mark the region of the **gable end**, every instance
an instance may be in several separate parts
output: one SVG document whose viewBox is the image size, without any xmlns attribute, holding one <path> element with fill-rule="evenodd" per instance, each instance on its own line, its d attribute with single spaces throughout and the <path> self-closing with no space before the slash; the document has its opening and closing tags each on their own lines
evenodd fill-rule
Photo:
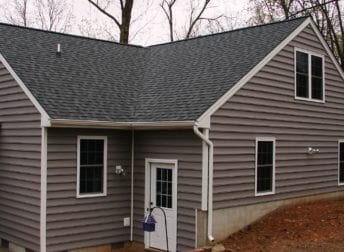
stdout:
<svg viewBox="0 0 344 252">
<path fill-rule="evenodd" d="M 20 87 L 41 115 L 41 126 L 50 126 L 50 122 L 49 124 L 50 119 L 49 115 L 47 113 L 32 94 L 23 82 L 15 72 L 1 53 L 0 54 L 0 62 L 4 65 L 7 70 L 15 80 Z"/>
<path fill-rule="evenodd" d="M 344 81 L 344 73 L 330 48 L 320 33 L 313 20 L 309 17 L 296 29 L 281 43 L 272 51 L 258 64 L 252 69 L 236 84 L 228 91 L 218 100 L 205 112 L 197 119 L 197 124 L 201 126 L 201 127 L 210 128 L 210 119 L 212 115 L 232 97 L 236 93 L 255 75 L 272 59 L 286 46 L 297 36 L 308 26 L 310 25 L 314 31 L 331 60 L 334 64 L 339 73 Z"/>
</svg>

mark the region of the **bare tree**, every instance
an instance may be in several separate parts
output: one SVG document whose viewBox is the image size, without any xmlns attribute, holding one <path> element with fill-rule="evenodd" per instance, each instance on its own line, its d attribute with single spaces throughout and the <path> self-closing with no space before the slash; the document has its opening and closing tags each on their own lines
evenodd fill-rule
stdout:
<svg viewBox="0 0 344 252">
<path fill-rule="evenodd" d="M 161 0 L 160 6 L 164 13 L 168 22 L 169 27 L 170 41 L 174 41 L 176 36 L 180 37 L 178 38 L 187 39 L 197 36 L 202 28 L 201 25 L 204 24 L 203 28 L 207 29 L 211 33 L 219 30 L 223 30 L 221 19 L 226 17 L 221 14 L 215 17 L 205 17 L 204 13 L 210 8 L 209 3 L 210 5 L 211 0 L 189 0 L 189 5 L 190 7 L 187 16 L 183 18 L 186 20 L 184 27 L 184 35 L 178 36 L 178 34 L 174 18 L 174 8 L 177 3 L 182 3 L 182 1 L 172 0 Z M 182 4 L 185 4 L 184 0 Z"/>
<path fill-rule="evenodd" d="M 8 23 L 19 25 L 40 28 L 46 30 L 65 32 L 70 28 L 72 17 L 73 19 L 72 9 L 66 0 L 12 0 L 7 2 L 4 14 Z"/>
<path fill-rule="evenodd" d="M 66 0 L 35 0 L 36 9 L 36 13 L 37 21 L 41 29 L 52 31 L 66 32 L 70 27 L 73 16 L 71 8 L 68 4 Z"/>
<path fill-rule="evenodd" d="M 4 15 L 7 21 L 12 24 L 20 25 L 26 27 L 30 25 L 29 14 L 29 0 L 15 0 L 11 3 L 13 8 L 5 8 L 5 12 Z"/>
<path fill-rule="evenodd" d="M 101 4 L 98 0 L 96 1 L 92 0 L 88 0 L 89 3 L 95 7 L 95 8 L 108 17 L 115 23 L 119 30 L 120 36 L 119 35 L 120 39 L 119 38 L 120 43 L 127 44 L 129 43 L 130 27 L 131 23 L 132 13 L 134 2 L 134 0 L 112 0 L 115 1 L 119 1 L 120 13 L 121 19 L 117 18 L 115 15 L 110 13 L 107 9 L 109 5 L 110 1 L 109 1 L 104 5 Z"/>
<path fill-rule="evenodd" d="M 209 18 L 206 18 L 202 17 L 203 14 L 210 2 L 210 0 L 204 0 L 203 6 L 202 6 L 201 10 L 200 10 L 197 15 L 196 7 L 193 3 L 195 2 L 191 1 L 191 10 L 189 18 L 189 26 L 187 30 L 185 38 L 187 39 L 191 37 L 191 36 L 194 31 L 196 24 L 202 20 L 209 20 Z"/>
<path fill-rule="evenodd" d="M 257 24 L 269 22 L 273 22 L 279 19 L 288 19 L 292 13 L 294 13 L 296 7 L 295 2 L 296 4 L 296 0 L 250 0 L 250 1 L 253 6 L 254 11 L 255 15 L 251 18 L 251 22 Z"/>
<path fill-rule="evenodd" d="M 263 0 L 250 0 L 254 10 L 255 16 L 249 21 L 252 23 L 258 24 L 272 21 L 288 19 L 294 17 L 306 15 L 311 15 L 319 30 L 336 56 L 342 67 L 344 70 L 344 51 L 343 53 L 344 44 L 343 40 L 344 36 L 343 17 L 342 8 L 340 4 L 340 0 Z"/>
<path fill-rule="evenodd" d="M 169 27 L 170 41 L 174 41 L 174 30 L 173 13 L 173 9 L 172 11 L 173 6 L 176 2 L 176 0 L 162 0 L 161 4 L 160 5 L 168 21 Z"/>
</svg>

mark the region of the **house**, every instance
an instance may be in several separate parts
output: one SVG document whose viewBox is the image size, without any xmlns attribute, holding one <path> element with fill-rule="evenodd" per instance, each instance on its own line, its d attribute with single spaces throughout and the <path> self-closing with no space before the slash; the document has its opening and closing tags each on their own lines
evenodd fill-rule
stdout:
<svg viewBox="0 0 344 252">
<path fill-rule="evenodd" d="M 324 197 L 339 197 L 343 195 L 344 173 L 344 73 L 311 19 L 305 17 L 171 43 L 145 47 L 133 46 L 3 24 L 0 25 L 0 235 L 3 245 L 10 246 L 13 251 L 67 251 L 113 245 L 117 246 L 129 241 L 144 244 L 146 248 L 166 249 L 164 218 L 160 210 L 152 210 L 157 222 L 155 233 L 142 232 L 142 222 L 148 208 L 156 206 L 164 207 L 167 217 L 168 244 L 171 251 L 183 251 L 221 239 L 281 205 Z"/>
</svg>

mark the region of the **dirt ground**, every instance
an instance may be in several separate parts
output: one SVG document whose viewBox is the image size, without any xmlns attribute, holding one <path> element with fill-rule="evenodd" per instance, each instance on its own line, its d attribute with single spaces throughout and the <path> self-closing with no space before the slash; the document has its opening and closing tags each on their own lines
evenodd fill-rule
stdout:
<svg viewBox="0 0 344 252">
<path fill-rule="evenodd" d="M 321 252 L 344 251 L 344 199 L 339 200 L 323 201 L 283 208 L 275 211 L 245 229 L 234 234 L 224 241 L 223 243 L 228 251 L 282 251 L 286 252 L 311 251 Z"/>
</svg>

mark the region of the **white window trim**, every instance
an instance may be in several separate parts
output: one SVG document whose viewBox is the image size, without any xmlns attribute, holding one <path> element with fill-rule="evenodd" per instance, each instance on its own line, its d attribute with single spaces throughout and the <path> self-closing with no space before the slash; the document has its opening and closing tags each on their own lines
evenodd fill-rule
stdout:
<svg viewBox="0 0 344 252">
<path fill-rule="evenodd" d="M 294 50 L 294 97 L 296 100 L 307 101 L 315 102 L 320 103 L 325 103 L 325 59 L 324 55 L 320 54 L 307 50 L 295 47 Z M 297 96 L 297 68 L 296 66 L 297 62 L 297 58 L 296 56 L 297 52 L 300 52 L 308 54 L 308 72 L 309 76 L 308 81 L 308 88 L 309 92 L 308 94 L 308 98 L 300 97 Z M 314 56 L 322 58 L 322 65 L 323 79 L 323 83 L 322 87 L 323 89 L 322 96 L 323 94 L 322 100 L 312 99 L 311 96 L 312 88 L 311 67 L 311 56 Z"/>
<path fill-rule="evenodd" d="M 255 160 L 255 196 L 263 196 L 275 194 L 275 165 L 276 147 L 276 138 L 272 137 L 257 137 L 256 140 Z M 258 192 L 257 189 L 257 178 L 258 160 L 258 142 L 260 142 L 261 141 L 266 141 L 273 142 L 273 165 L 272 170 L 273 168 L 272 175 L 272 191 L 266 192 Z"/>
<path fill-rule="evenodd" d="M 340 143 L 344 143 L 344 139 L 339 139 L 338 142 L 338 186 L 344 186 L 344 182 L 340 182 Z"/>
<path fill-rule="evenodd" d="M 107 195 L 107 136 L 78 136 L 77 139 L 77 193 L 76 197 L 79 198 L 85 198 L 102 197 Z M 103 178 L 103 192 L 101 193 L 87 194 L 80 194 L 80 140 L 84 140 L 82 139 L 87 139 L 91 140 L 95 139 L 96 140 L 104 140 L 104 168 L 103 173 L 104 171 Z"/>
</svg>

